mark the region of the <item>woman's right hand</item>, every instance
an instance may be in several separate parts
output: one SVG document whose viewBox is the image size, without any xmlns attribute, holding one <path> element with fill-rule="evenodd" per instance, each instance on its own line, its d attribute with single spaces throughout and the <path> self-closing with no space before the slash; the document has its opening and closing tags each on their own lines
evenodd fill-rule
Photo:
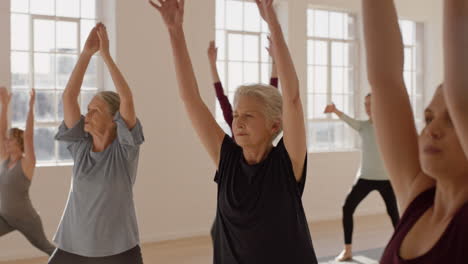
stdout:
<svg viewBox="0 0 468 264">
<path fill-rule="evenodd" d="M 336 111 L 336 107 L 335 104 L 332 103 L 332 104 L 327 105 L 324 111 L 324 113 L 334 113 Z"/>
<path fill-rule="evenodd" d="M 184 11 L 185 0 L 158 0 L 159 4 L 160 5 L 156 4 L 151 0 L 148 1 L 153 7 L 159 11 L 166 25 L 169 29 L 173 28 L 182 27 L 183 23 Z"/>
<path fill-rule="evenodd" d="M 210 41 L 209 47 L 208 50 L 208 54 L 209 60 L 212 65 L 215 64 L 216 64 L 217 58 L 217 53 L 218 49 L 215 45 L 215 43 L 214 41 Z"/>
<path fill-rule="evenodd" d="M 98 34 L 98 25 L 100 24 L 97 24 L 90 32 L 86 41 L 85 45 L 83 49 L 83 53 L 88 55 L 91 56 L 95 54 L 100 48 L 100 42 Z"/>
<path fill-rule="evenodd" d="M 0 88 L 0 101 L 3 107 L 4 106 L 8 106 L 11 100 L 12 95 L 9 92 L 6 87 L 2 86 Z"/>
</svg>

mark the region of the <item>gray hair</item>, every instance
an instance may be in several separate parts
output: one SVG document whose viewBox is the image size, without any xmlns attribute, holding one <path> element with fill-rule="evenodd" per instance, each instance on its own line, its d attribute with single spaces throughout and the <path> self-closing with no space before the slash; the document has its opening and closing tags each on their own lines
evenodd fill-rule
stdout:
<svg viewBox="0 0 468 264">
<path fill-rule="evenodd" d="M 235 94 L 234 101 L 234 105 L 237 105 L 238 101 L 241 96 L 250 96 L 255 97 L 259 99 L 264 103 L 263 112 L 265 116 L 269 121 L 276 122 L 280 122 L 280 128 L 274 136 L 275 139 L 281 132 L 283 124 L 282 121 L 282 110 L 283 106 L 282 97 L 279 91 L 279 89 L 270 85 L 258 84 L 254 84 L 250 85 L 246 85 L 240 86 L 237 90 Z"/>
<path fill-rule="evenodd" d="M 107 103 L 109 110 L 110 114 L 113 116 L 119 111 L 120 105 L 120 98 L 118 93 L 111 91 L 102 91 L 96 94 L 96 96 L 97 96 L 105 102 Z"/>
</svg>

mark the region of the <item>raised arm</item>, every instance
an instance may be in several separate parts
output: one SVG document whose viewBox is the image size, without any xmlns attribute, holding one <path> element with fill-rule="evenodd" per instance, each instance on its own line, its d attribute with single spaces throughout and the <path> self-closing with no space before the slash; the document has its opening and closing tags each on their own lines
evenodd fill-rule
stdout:
<svg viewBox="0 0 468 264">
<path fill-rule="evenodd" d="M 396 9 L 392 0 L 363 0 L 364 32 L 366 48 L 368 77 L 372 90 L 373 101 L 372 106 L 373 119 L 375 124 L 377 139 L 384 162 L 389 172 L 391 181 L 396 193 L 401 209 L 404 211 L 409 203 L 422 191 L 433 183 L 422 172 L 419 160 L 418 145 L 418 138 L 409 98 L 405 86 L 403 76 L 403 66 L 404 58 L 402 37 L 399 27 Z"/>
<path fill-rule="evenodd" d="M 97 27 L 94 27 L 91 31 L 88 37 L 83 50 L 79 57 L 78 61 L 72 73 L 64 91 L 63 95 L 64 119 L 65 125 L 69 128 L 73 127 L 76 123 L 80 120 L 81 114 L 80 108 L 78 103 L 78 99 L 85 74 L 89 64 L 92 56 L 99 50 L 99 39 L 97 33 Z"/>
<path fill-rule="evenodd" d="M 329 104 L 331 105 L 327 105 L 324 111 L 324 113 L 333 113 L 337 115 L 340 119 L 346 123 L 352 128 L 355 130 L 359 131 L 361 128 L 361 122 L 357 120 L 352 118 L 336 108 L 335 104 Z"/>
<path fill-rule="evenodd" d="M 29 111 L 28 113 L 24 135 L 24 161 L 22 164 L 25 174 L 31 181 L 33 176 L 36 163 L 36 159 L 34 147 L 34 117 L 35 95 L 35 91 L 33 88 L 30 93 Z"/>
<path fill-rule="evenodd" d="M 7 136 L 8 124 L 8 114 L 9 104 L 11 100 L 11 95 L 8 91 L 6 87 L 0 87 L 0 101 L 1 105 L 0 122 L 0 159 L 4 161 L 7 157 L 7 155 L 5 147 L 5 141 L 8 135 Z"/>
<path fill-rule="evenodd" d="M 118 68 L 111 55 L 109 49 L 109 41 L 107 31 L 105 26 L 100 22 L 97 26 L 97 32 L 99 39 L 100 44 L 99 49 L 102 57 L 108 69 L 112 79 L 117 92 L 120 98 L 120 106 L 119 111 L 121 115 L 127 126 L 131 129 L 136 125 L 136 116 L 132 92 L 123 75 Z"/>
<path fill-rule="evenodd" d="M 188 52 L 183 29 L 184 0 L 167 0 L 165 1 L 159 0 L 159 5 L 150 1 L 150 4 L 160 12 L 169 32 L 173 53 L 175 66 L 179 89 L 180 96 L 185 105 L 186 111 L 191 121 L 193 126 L 210 156 L 217 167 L 219 163 L 221 145 L 225 134 L 216 122 L 208 108 L 204 103 L 200 95 L 191 60 Z"/>
<path fill-rule="evenodd" d="M 217 47 L 215 47 L 214 41 L 210 41 L 208 51 L 208 55 L 212 77 L 214 84 L 216 95 L 223 113 L 224 118 L 226 122 L 232 130 L 233 115 L 232 106 L 230 102 L 228 97 L 225 95 L 224 90 L 218 72 L 216 63 L 217 59 Z"/>
<path fill-rule="evenodd" d="M 306 136 L 303 111 L 299 88 L 299 82 L 294 65 L 275 11 L 273 7 L 273 0 L 256 0 L 257 5 L 261 15 L 268 25 L 271 33 L 270 41 L 273 46 L 273 58 L 276 63 L 279 77 L 281 83 L 283 95 L 283 117 L 284 143 L 291 159 L 295 175 L 297 181 L 301 180 L 304 163 L 307 151 L 306 140 Z"/>
<path fill-rule="evenodd" d="M 468 41 L 468 1 L 464 0 L 444 0 L 444 73 L 445 79 L 443 87 L 447 104 L 451 118 L 454 122 L 455 131 L 459 138 L 466 157 L 468 157 L 468 75 L 465 73 L 468 66 L 468 53 L 467 49 Z"/>
<path fill-rule="evenodd" d="M 274 87 L 278 88 L 278 72 L 277 74 L 276 64 L 273 55 L 273 47 L 270 41 L 270 46 L 266 48 L 269 54 L 272 59 L 272 71 L 270 77 L 270 85 L 274 86 Z"/>
</svg>

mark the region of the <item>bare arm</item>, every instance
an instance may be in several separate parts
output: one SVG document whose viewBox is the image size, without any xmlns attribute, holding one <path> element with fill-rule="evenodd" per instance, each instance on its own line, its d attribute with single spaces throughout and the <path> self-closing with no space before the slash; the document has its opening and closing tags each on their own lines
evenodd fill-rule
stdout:
<svg viewBox="0 0 468 264">
<path fill-rule="evenodd" d="M 65 90 L 63 94 L 64 120 L 65 124 L 68 128 L 72 127 L 80 120 L 81 114 L 80 108 L 78 103 L 78 99 L 85 74 L 91 59 L 93 55 L 99 48 L 99 41 L 97 33 L 97 29 L 96 27 L 92 29 L 89 35 L 84 48 L 73 71 L 67 84 Z"/>
<path fill-rule="evenodd" d="M 216 166 L 219 164 L 221 144 L 224 138 L 225 134 L 216 122 L 208 108 L 204 103 L 200 95 L 192 64 L 188 51 L 182 24 L 183 24 L 184 0 L 167 0 L 165 1 L 159 1 L 160 5 L 155 4 L 150 1 L 150 4 L 160 12 L 164 21 L 168 28 L 173 52 L 180 97 L 184 103 L 186 110 L 194 128 L 206 149 Z"/>
<path fill-rule="evenodd" d="M 7 137 L 8 123 L 8 114 L 9 104 L 11 100 L 11 95 L 8 91 L 6 87 L 0 87 L 0 100 L 1 104 L 0 125 L 0 159 L 3 160 L 7 158 L 7 154 L 4 145 L 5 147 L 5 141 Z"/>
<path fill-rule="evenodd" d="M 34 145 L 34 115 L 35 95 L 35 91 L 33 88 L 31 91 L 30 97 L 29 110 L 27 118 L 25 131 L 24 134 L 24 161 L 22 164 L 25 174 L 31 181 L 33 176 L 36 163 L 36 159 Z"/>
<path fill-rule="evenodd" d="M 273 8 L 273 0 L 256 0 L 260 13 L 268 25 L 271 33 L 271 43 L 273 46 L 273 58 L 276 63 L 279 77 L 281 83 L 283 95 L 283 115 L 284 143 L 291 159 L 295 175 L 297 181 L 301 180 L 305 157 L 307 152 L 305 127 L 303 109 L 299 89 L 299 82 L 293 62 L 275 11 Z"/>
<path fill-rule="evenodd" d="M 270 85 L 275 86 L 277 89 L 278 87 L 278 75 L 275 61 L 273 55 L 273 47 L 271 44 L 270 46 L 266 48 L 268 52 L 268 53 L 272 59 L 272 71 L 270 77 Z"/>
<path fill-rule="evenodd" d="M 210 70 L 213 82 L 214 83 L 222 82 L 220 80 L 220 79 L 216 64 L 217 58 L 217 53 L 218 49 L 215 45 L 214 41 L 210 41 L 209 47 L 208 50 L 208 55 L 210 66 Z"/>
<path fill-rule="evenodd" d="M 98 24 L 97 28 L 97 32 L 99 37 L 100 45 L 100 51 L 103 59 L 109 71 L 117 92 L 120 98 L 120 106 L 119 111 L 123 119 L 129 128 L 132 129 L 136 124 L 136 114 L 134 104 L 132 91 L 131 90 L 123 75 L 112 58 L 109 51 L 109 41 L 107 31 L 103 24 Z"/>
<path fill-rule="evenodd" d="M 376 131 L 377 139 L 384 162 L 389 172 L 391 181 L 402 210 L 404 211 L 409 203 L 422 191 L 434 183 L 423 174 L 420 166 L 418 148 L 418 138 L 410 103 L 403 79 L 403 64 L 404 60 L 402 39 L 396 11 L 393 0 L 363 0 L 364 30 L 366 48 L 368 77 L 372 90 L 372 109 Z"/>
<path fill-rule="evenodd" d="M 465 73 L 468 66 L 468 53 L 466 49 L 468 42 L 468 2 L 464 0 L 444 0 L 444 72 L 445 80 L 443 89 L 450 115 L 454 122 L 455 131 L 459 138 L 466 157 L 468 157 L 468 75 Z"/>
</svg>

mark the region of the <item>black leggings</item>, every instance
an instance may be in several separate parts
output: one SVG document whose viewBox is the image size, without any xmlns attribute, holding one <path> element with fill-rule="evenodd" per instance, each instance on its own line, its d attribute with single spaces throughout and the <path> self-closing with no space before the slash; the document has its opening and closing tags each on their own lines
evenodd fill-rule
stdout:
<svg viewBox="0 0 468 264">
<path fill-rule="evenodd" d="M 377 190 L 383 198 L 386 205 L 388 215 L 390 216 L 394 229 L 399 221 L 399 216 L 396 198 L 389 180 L 371 180 L 359 179 L 352 188 L 346 199 L 342 209 L 343 209 L 343 226 L 344 232 L 345 244 L 352 244 L 353 222 L 353 215 L 357 207 L 360 203 L 368 194 L 374 190 Z"/>
<path fill-rule="evenodd" d="M 141 248 L 138 246 L 122 253 L 116 255 L 104 257 L 85 257 L 74 254 L 58 249 L 55 251 L 49 260 L 48 264 L 143 264 L 141 252 Z"/>
</svg>

